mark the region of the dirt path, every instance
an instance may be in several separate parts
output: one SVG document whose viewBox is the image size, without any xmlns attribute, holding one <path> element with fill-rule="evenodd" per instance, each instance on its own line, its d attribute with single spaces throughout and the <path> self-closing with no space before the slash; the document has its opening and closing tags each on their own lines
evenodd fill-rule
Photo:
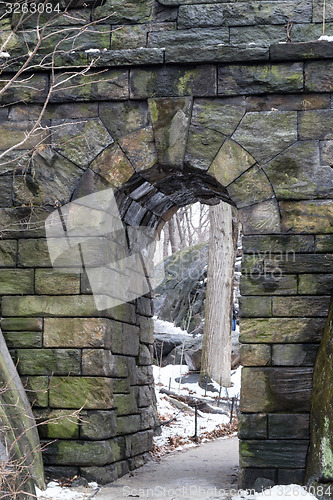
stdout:
<svg viewBox="0 0 333 500">
<path fill-rule="evenodd" d="M 102 488 L 93 499 L 100 500 L 110 500 L 128 498 L 147 498 L 168 500 L 189 499 L 210 499 L 227 498 L 231 489 L 237 489 L 238 451 L 238 438 L 228 438 L 206 443 L 194 448 L 168 455 L 157 462 L 153 461 L 109 485 Z"/>
</svg>

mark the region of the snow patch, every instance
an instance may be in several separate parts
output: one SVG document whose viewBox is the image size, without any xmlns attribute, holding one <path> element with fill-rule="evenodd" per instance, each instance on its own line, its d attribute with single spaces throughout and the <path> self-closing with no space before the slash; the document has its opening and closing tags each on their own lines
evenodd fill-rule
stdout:
<svg viewBox="0 0 333 500">
<path fill-rule="evenodd" d="M 0 52 L 0 57 L 3 58 L 9 58 L 11 57 L 9 53 L 7 52 Z"/>
<path fill-rule="evenodd" d="M 37 487 L 35 487 L 36 491 L 36 495 L 39 500 L 50 500 L 48 499 L 56 500 L 87 500 L 87 498 L 90 498 L 96 494 L 100 487 L 95 482 L 89 483 L 87 488 L 82 488 L 81 487 L 82 491 L 75 490 L 71 488 L 60 486 L 57 481 L 51 481 L 47 486 L 46 490 L 42 491 Z"/>
<path fill-rule="evenodd" d="M 91 48 L 86 50 L 85 49 L 85 53 L 99 53 L 101 52 L 100 49 L 95 49 Z"/>
<path fill-rule="evenodd" d="M 181 329 L 181 328 L 174 326 L 174 324 L 170 322 L 161 320 L 154 317 L 154 332 L 157 333 L 163 333 L 175 335 L 188 335 L 190 339 L 194 337 L 187 332 L 187 331 Z"/>
<path fill-rule="evenodd" d="M 333 42 L 333 36 L 323 35 L 317 40 L 322 41 L 326 41 Z"/>
</svg>

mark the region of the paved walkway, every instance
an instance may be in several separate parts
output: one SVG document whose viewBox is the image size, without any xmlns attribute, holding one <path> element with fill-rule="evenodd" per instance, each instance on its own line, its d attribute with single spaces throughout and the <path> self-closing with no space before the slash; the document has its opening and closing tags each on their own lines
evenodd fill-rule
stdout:
<svg viewBox="0 0 333 500">
<path fill-rule="evenodd" d="M 165 456 L 159 462 L 153 461 L 114 482 L 108 486 L 103 487 L 93 498 L 97 500 L 111 500 L 129 498 L 151 498 L 156 500 L 201 499 L 201 500 L 226 498 L 230 496 L 230 490 L 237 489 L 238 451 L 238 438 L 221 439 L 203 444 L 197 447 Z"/>
</svg>

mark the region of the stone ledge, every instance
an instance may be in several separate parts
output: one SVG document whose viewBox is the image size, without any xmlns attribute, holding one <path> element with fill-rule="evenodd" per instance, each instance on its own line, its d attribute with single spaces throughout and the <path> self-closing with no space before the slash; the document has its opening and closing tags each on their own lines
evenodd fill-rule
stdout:
<svg viewBox="0 0 333 500">
<path fill-rule="evenodd" d="M 279 43 L 270 45 L 270 61 L 295 61 L 313 59 L 328 59 L 333 58 L 333 42 L 321 41 L 317 40 L 317 41 L 293 43 Z"/>
<path fill-rule="evenodd" d="M 251 61 L 269 61 L 269 51 L 267 47 L 259 46 L 254 47 L 229 45 L 217 44 L 219 45 L 213 46 L 193 47 L 185 51 L 180 47 L 175 47 L 165 48 L 165 63 L 178 63 L 182 62 L 187 63 L 196 63 L 200 62 L 211 63 L 246 62 Z"/>
</svg>

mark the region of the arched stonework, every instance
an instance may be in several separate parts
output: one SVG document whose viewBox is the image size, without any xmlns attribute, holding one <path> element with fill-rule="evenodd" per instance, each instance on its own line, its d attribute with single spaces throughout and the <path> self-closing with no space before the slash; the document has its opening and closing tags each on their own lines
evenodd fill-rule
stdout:
<svg viewBox="0 0 333 500">
<path fill-rule="evenodd" d="M 151 300 L 148 295 L 108 311 L 97 312 L 85 274 L 63 274 L 51 267 L 45 237 L 44 220 L 57 206 L 99 190 L 114 187 L 123 221 L 128 225 L 160 228 L 180 207 L 198 201 L 212 205 L 222 199 L 236 206 L 244 228 L 241 291 L 242 386 L 240 428 L 241 487 L 251 486 L 258 477 L 289 483 L 302 482 L 309 434 L 308 425 L 313 365 L 327 314 L 333 274 L 333 166 L 332 53 L 330 42 L 270 44 L 285 39 L 285 24 L 292 13 L 296 17 L 291 41 L 309 40 L 321 33 L 320 2 L 266 2 L 262 12 L 262 1 L 198 4 L 196 0 L 128 1 L 126 10 L 120 1 L 108 0 L 92 18 L 103 18 L 118 6 L 112 26 L 126 25 L 108 37 L 92 34 L 83 47 L 105 47 L 87 76 L 78 76 L 69 84 L 64 83 L 52 96 L 42 126 L 50 127 L 50 141 L 45 128 L 21 149 L 10 154 L 13 163 L 0 166 L 0 262 L 1 328 L 24 381 L 38 418 L 66 416 L 83 406 L 81 419 L 63 419 L 61 425 L 49 424 L 40 431 L 43 440 L 59 439 L 44 451 L 47 469 L 57 474 L 79 474 L 106 483 L 142 464 L 151 448 L 154 424 L 151 358 L 153 337 Z M 35 120 L 49 90 L 49 73 L 40 71 L 31 76 L 29 88 L 16 83 L 0 103 L 0 151 L 17 143 Z M 68 53 L 58 67 L 72 67 L 75 61 L 91 62 L 93 55 Z"/>
</svg>

